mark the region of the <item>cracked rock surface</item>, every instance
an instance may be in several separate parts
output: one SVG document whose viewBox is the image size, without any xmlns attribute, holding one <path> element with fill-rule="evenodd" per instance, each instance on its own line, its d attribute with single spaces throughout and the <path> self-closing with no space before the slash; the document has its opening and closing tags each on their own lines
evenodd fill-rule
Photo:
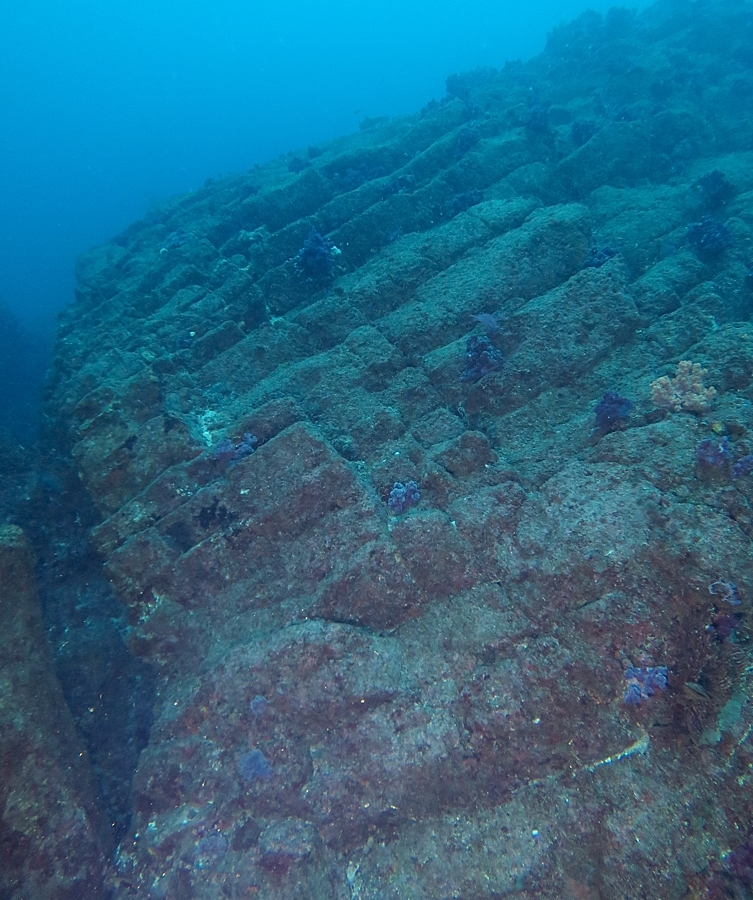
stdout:
<svg viewBox="0 0 753 900">
<path fill-rule="evenodd" d="M 753 11 L 747 2 L 661 2 L 642 13 L 587 14 L 552 33 L 545 53 L 529 62 L 449 78 L 447 98 L 406 119 L 367 123 L 359 133 L 176 197 L 79 261 L 77 298 L 62 319 L 47 396 L 48 438 L 66 453 L 96 512 L 90 537 L 125 616 L 123 640 L 156 677 L 153 725 L 133 778 L 131 820 L 107 876 L 113 898 L 409 899 L 699 897 L 722 878 L 735 898 L 750 887 L 724 860 L 750 833 L 753 475 L 733 476 L 731 465 L 753 453 Z M 708 405 L 694 411 L 657 406 L 651 384 L 685 360 L 700 364 Z M 295 258 L 313 228 L 340 250 L 326 279 L 306 278 Z M 482 312 L 503 364 L 477 379 L 463 379 L 468 337 L 485 335 Z M 667 667 L 668 685 L 637 703 L 625 703 L 628 668 Z M 720 252 L 708 253 L 688 238 L 688 228 L 706 215 L 725 231 Z M 630 412 L 605 430 L 595 421 L 594 408 L 607 390 L 630 400 Z M 397 516 L 387 503 L 393 484 L 413 480 L 421 500 Z M 697 449 L 703 440 L 725 441 L 728 462 L 705 465 Z M 734 584 L 739 606 L 725 601 L 716 584 Z"/>
</svg>

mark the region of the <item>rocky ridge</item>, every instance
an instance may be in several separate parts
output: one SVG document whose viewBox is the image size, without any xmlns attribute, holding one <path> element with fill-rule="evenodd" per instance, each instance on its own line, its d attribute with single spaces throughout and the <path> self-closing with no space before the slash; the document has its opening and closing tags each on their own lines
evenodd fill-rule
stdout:
<svg viewBox="0 0 753 900">
<path fill-rule="evenodd" d="M 62 319 L 47 399 L 48 441 L 66 450 L 100 518 L 90 536 L 127 615 L 126 644 L 157 673 L 155 721 L 134 777 L 131 832 L 120 844 L 108 881 L 114 897 L 278 898 L 685 897 L 746 884 L 723 860 L 750 835 L 750 606 L 753 596 L 753 476 L 731 470 L 753 452 L 753 108 L 753 11 L 748 3 L 667 2 L 640 13 L 588 14 L 553 33 L 543 54 L 528 63 L 448 78 L 448 97 L 403 120 L 366 122 L 359 133 L 216 182 L 157 207 L 122 235 L 79 260 L 77 298 Z M 686 359 L 702 366 L 698 408 L 657 404 L 655 382 Z M 476 314 L 487 314 L 488 341 L 504 362 L 478 379 L 462 377 L 471 335 L 485 334 Z M 298 255 L 314 229 L 333 247 L 332 268 L 321 278 L 307 275 Z M 632 401 L 629 413 L 601 428 L 593 411 L 606 390 Z M 392 486 L 411 480 L 420 487 L 421 501 L 398 515 L 387 504 Z M 664 667 L 668 683 L 648 692 L 646 679 Z"/>
</svg>

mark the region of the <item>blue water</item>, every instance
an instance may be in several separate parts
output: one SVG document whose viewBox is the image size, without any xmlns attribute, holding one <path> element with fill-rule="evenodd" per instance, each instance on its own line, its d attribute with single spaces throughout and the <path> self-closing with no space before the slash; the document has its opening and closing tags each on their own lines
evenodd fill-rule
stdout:
<svg viewBox="0 0 753 900">
<path fill-rule="evenodd" d="M 355 130 L 365 117 L 406 114 L 443 95 L 445 78 L 450 73 L 531 57 L 543 48 L 548 31 L 589 7 L 605 11 L 612 4 L 603 0 L 533 0 L 526 4 L 488 0 L 386 0 L 380 3 L 222 0 L 132 0 L 27 0 L 23 3 L 0 2 L 0 296 L 21 319 L 50 328 L 55 312 L 73 299 L 73 262 L 78 253 L 113 236 L 160 198 L 199 187 L 209 176 L 243 170 L 272 156 Z"/>
</svg>

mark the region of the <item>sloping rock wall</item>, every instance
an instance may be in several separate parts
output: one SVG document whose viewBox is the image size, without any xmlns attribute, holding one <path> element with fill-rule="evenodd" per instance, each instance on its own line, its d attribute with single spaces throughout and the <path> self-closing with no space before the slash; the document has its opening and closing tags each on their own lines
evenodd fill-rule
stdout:
<svg viewBox="0 0 753 900">
<path fill-rule="evenodd" d="M 120 845 L 111 878 L 115 897 L 277 898 L 682 897 L 746 883 L 724 856 L 753 831 L 748 792 L 751 726 L 749 629 L 753 591 L 753 477 L 742 469 L 753 450 L 753 54 L 753 10 L 736 2 L 659 3 L 643 13 L 587 14 L 552 35 L 544 54 L 530 62 L 448 79 L 448 97 L 405 120 L 367 123 L 358 134 L 279 160 L 166 203 L 79 262 L 77 302 L 64 313 L 47 400 L 50 439 L 65 447 L 102 518 L 92 535 L 128 619 L 127 642 L 159 675 L 155 724 L 134 780 L 132 834 Z M 685 359 L 707 369 L 674 407 L 651 384 Z M 494 315 L 487 346 L 504 360 L 467 378 L 470 335 L 484 339 L 476 314 Z M 331 242 L 328 278 L 308 276 L 300 254 L 313 228 Z M 413 480 L 421 501 L 402 513 L 388 503 L 393 484 Z M 607 390 L 632 402 L 613 420 L 594 413 Z M 668 684 L 641 681 L 666 668 Z"/>
<path fill-rule="evenodd" d="M 22 529 L 6 525 L 0 529 L 0 861 L 0 894 L 4 897 L 33 897 L 42 900 L 68 900 L 75 897 L 99 898 L 107 896 L 105 878 L 108 858 L 112 850 L 108 827 L 99 808 L 91 766 L 55 675 L 46 643 L 41 610 L 34 583 L 33 557 Z"/>
</svg>

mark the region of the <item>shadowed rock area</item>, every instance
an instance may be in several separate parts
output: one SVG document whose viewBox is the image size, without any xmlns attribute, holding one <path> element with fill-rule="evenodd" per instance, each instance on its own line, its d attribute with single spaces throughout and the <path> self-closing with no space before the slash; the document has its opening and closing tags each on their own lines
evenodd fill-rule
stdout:
<svg viewBox="0 0 753 900">
<path fill-rule="evenodd" d="M 68 900 L 75 897 L 99 898 L 106 895 L 103 886 L 107 859 L 112 849 L 98 804 L 91 769 L 60 687 L 54 675 L 45 641 L 42 613 L 34 585 L 33 558 L 23 531 L 16 526 L 0 527 L 0 764 L 2 776 L 0 783 L 0 897 L 31 897 L 41 900 Z"/>
<path fill-rule="evenodd" d="M 751 608 L 753 588 L 753 9 L 748 2 L 660 2 L 644 12 L 589 13 L 554 32 L 536 60 L 448 78 L 448 96 L 406 119 L 365 122 L 358 134 L 290 155 L 161 204 L 116 239 L 79 259 L 77 301 L 63 313 L 46 398 L 46 452 L 72 467 L 94 513 L 88 538 L 126 615 L 122 633 L 129 652 L 155 674 L 154 723 L 133 775 L 130 821 L 106 877 L 113 898 L 415 899 L 744 897 L 753 887 Z"/>
</svg>

